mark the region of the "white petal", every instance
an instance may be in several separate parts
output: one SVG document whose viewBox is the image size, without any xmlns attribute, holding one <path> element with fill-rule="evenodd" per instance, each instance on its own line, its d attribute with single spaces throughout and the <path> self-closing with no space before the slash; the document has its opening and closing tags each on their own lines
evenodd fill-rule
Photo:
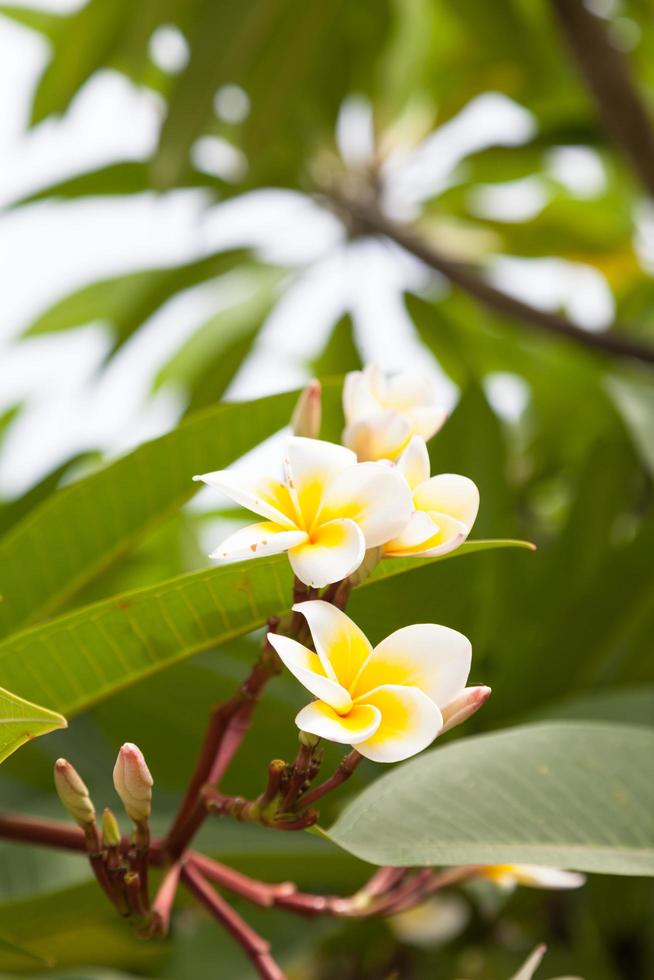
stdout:
<svg viewBox="0 0 654 980">
<path fill-rule="evenodd" d="M 412 489 L 429 479 L 430 473 L 430 459 L 424 439 L 420 436 L 414 435 L 411 439 L 399 458 L 397 463 L 398 469 L 405 478 Z"/>
<path fill-rule="evenodd" d="M 343 612 L 332 604 L 319 600 L 311 600 L 293 605 L 293 610 L 301 613 L 306 619 L 309 626 L 316 650 L 326 674 L 339 682 L 344 688 L 348 688 L 372 652 L 372 646 L 358 626 Z"/>
<path fill-rule="evenodd" d="M 447 419 L 447 414 L 439 405 L 431 405 L 429 406 L 418 406 L 411 409 L 406 416 L 410 423 L 414 433 L 422 437 L 423 439 L 428 440 L 440 430 Z"/>
<path fill-rule="evenodd" d="M 431 699 L 418 688 L 392 685 L 385 685 L 366 695 L 363 704 L 378 708 L 381 714 L 381 722 L 374 735 L 367 740 L 356 744 L 357 751 L 372 761 L 388 763 L 400 761 L 416 754 L 431 744 L 436 737 L 442 725 L 441 712 Z"/>
<path fill-rule="evenodd" d="M 311 694 L 319 698 L 332 708 L 338 712 L 347 711 L 352 707 L 352 701 L 347 691 L 334 680 L 326 676 L 319 657 L 314 653 L 292 638 L 279 634 L 268 633 L 268 640 L 284 664 L 289 670 Z"/>
<path fill-rule="evenodd" d="M 230 470 L 224 470 L 193 477 L 194 481 L 201 481 L 212 487 L 221 491 L 235 502 L 267 519 L 290 529 L 296 527 L 294 509 L 287 489 L 283 483 L 270 478 L 235 472 Z"/>
<path fill-rule="evenodd" d="M 474 523 L 479 508 L 479 492 L 474 482 L 466 477 L 454 474 L 440 474 L 419 485 L 414 491 L 414 502 L 417 509 L 444 514 L 450 516 L 470 529 Z"/>
<path fill-rule="evenodd" d="M 311 539 L 289 551 L 289 559 L 295 575 L 305 584 L 315 588 L 319 588 L 345 578 L 358 568 L 362 562 L 365 554 L 366 544 L 363 533 L 354 521 L 347 519 L 333 520 L 321 525 L 311 533 Z"/>
<path fill-rule="evenodd" d="M 325 519 L 346 517 L 356 522 L 364 534 L 367 548 L 380 546 L 401 532 L 408 522 L 413 509 L 410 488 L 395 466 L 379 463 L 367 462 L 350 467 L 339 476 L 326 491 L 322 513 Z"/>
<path fill-rule="evenodd" d="M 417 514 L 424 515 L 419 526 L 417 519 L 413 529 L 409 525 L 401 535 L 384 545 L 384 553 L 391 557 L 411 556 L 416 557 L 434 557 L 443 555 L 456 549 L 466 540 L 470 529 L 462 523 L 447 515 L 433 511 L 416 511 L 412 517 L 412 521 Z M 407 530 L 413 530 L 416 538 L 420 528 L 426 529 L 428 525 L 424 518 L 428 518 L 433 533 L 413 544 L 407 534 Z"/>
<path fill-rule="evenodd" d="M 511 872 L 519 884 L 534 887 L 553 889 L 568 889 L 580 887 L 585 883 L 585 877 L 581 874 L 543 866 L 518 864 L 510 866 Z"/>
<path fill-rule="evenodd" d="M 406 411 L 418 406 L 432 406 L 435 402 L 435 394 L 434 387 L 430 379 L 423 375 L 419 375 L 412 372 L 399 372 L 377 379 L 377 389 L 380 399 L 387 405 L 402 411 Z"/>
<path fill-rule="evenodd" d="M 382 685 L 391 684 L 410 685 L 420 689 L 440 708 L 446 706 L 460 694 L 465 686 L 471 666 L 471 645 L 467 637 L 452 628 L 434 624 L 415 624 L 397 630 L 381 642 L 373 651 L 352 689 L 352 697 L 367 699 L 367 692 Z"/>
<path fill-rule="evenodd" d="M 296 725 L 302 730 L 326 739 L 344 744 L 355 745 L 370 738 L 378 728 L 381 720 L 381 713 L 376 707 L 364 705 L 355 705 L 347 715 L 340 715 L 322 701 L 316 701 L 304 707 L 295 718 Z"/>
<path fill-rule="evenodd" d="M 381 406 L 373 394 L 370 383 L 371 369 L 369 368 L 364 371 L 358 371 L 350 372 L 346 375 L 343 388 L 343 407 L 346 423 L 351 423 L 378 412 Z"/>
<path fill-rule="evenodd" d="M 275 523 L 269 522 L 262 522 L 247 526 L 237 531 L 222 542 L 220 546 L 210 554 L 211 558 L 232 562 L 269 555 L 275 555 L 302 544 L 309 537 L 305 532 L 296 530 L 289 530 Z"/>
<path fill-rule="evenodd" d="M 353 450 L 360 461 L 374 461 L 382 459 L 396 459 L 405 447 L 411 435 L 411 427 L 405 416 L 394 410 L 385 410 L 348 424 L 343 432 L 343 442 Z"/>
<path fill-rule="evenodd" d="M 297 508 L 302 517 L 302 526 L 310 529 L 320 511 L 325 487 L 331 483 L 342 471 L 356 463 L 355 453 L 342 446 L 320 440 L 300 437 L 290 438 L 287 444 L 285 462 L 288 485 Z"/>
<path fill-rule="evenodd" d="M 395 557 L 418 554 L 424 543 L 432 540 L 439 532 L 439 527 L 428 513 L 423 511 L 414 511 L 405 527 L 400 534 L 385 544 L 383 550 L 385 556 Z"/>
</svg>

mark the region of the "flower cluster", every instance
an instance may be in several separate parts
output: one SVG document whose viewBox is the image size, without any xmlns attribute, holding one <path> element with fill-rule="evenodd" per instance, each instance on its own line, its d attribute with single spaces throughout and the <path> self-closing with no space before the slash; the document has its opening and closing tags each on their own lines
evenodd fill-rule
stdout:
<svg viewBox="0 0 654 980">
<path fill-rule="evenodd" d="M 294 417 L 294 431 L 303 433 L 288 440 L 280 472 L 276 475 L 244 474 L 227 470 L 194 477 L 221 491 L 263 519 L 232 534 L 210 556 L 227 562 L 287 552 L 295 576 L 306 585 L 316 589 L 345 579 L 362 565 L 367 550 L 379 548 L 387 557 L 443 555 L 459 546 L 467 538 L 476 517 L 480 497 L 475 484 L 465 477 L 447 473 L 431 477 L 426 442 L 442 424 L 446 415 L 437 406 L 431 384 L 427 380 L 404 374 L 387 379 L 373 367 L 347 376 L 343 395 L 345 419 L 344 447 L 316 439 L 320 416 L 317 385 L 313 381 L 301 399 Z"/>
<path fill-rule="evenodd" d="M 428 380 L 408 374 L 386 377 L 373 367 L 347 375 L 342 398 L 346 425 L 341 446 L 318 439 L 321 415 L 319 383 L 313 382 L 304 390 L 292 418 L 294 434 L 287 442 L 280 472 L 276 476 L 219 471 L 196 477 L 264 519 L 229 536 L 211 556 L 227 562 L 287 552 L 295 577 L 314 591 L 347 579 L 363 565 L 366 570 L 380 557 L 441 556 L 457 547 L 467 538 L 477 514 L 480 494 L 471 479 L 451 473 L 432 476 L 426 442 L 446 420 Z M 269 642 L 286 666 L 316 699 L 297 714 L 296 723 L 303 732 L 356 747 L 357 753 L 377 762 L 393 762 L 410 757 L 430 744 L 438 734 L 465 720 L 484 703 L 491 690 L 485 687 L 465 687 L 471 663 L 471 645 L 463 635 L 442 625 L 422 624 L 398 630 L 373 649 L 361 630 L 339 609 L 325 600 L 313 599 L 292 608 L 307 621 L 316 653 L 282 633 L 269 634 Z"/>
</svg>

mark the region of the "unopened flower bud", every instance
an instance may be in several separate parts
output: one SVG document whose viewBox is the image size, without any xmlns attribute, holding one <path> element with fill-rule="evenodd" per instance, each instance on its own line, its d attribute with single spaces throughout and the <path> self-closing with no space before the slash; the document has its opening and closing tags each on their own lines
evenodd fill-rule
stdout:
<svg viewBox="0 0 654 980">
<path fill-rule="evenodd" d="M 320 737 L 316 735 L 303 731 L 299 731 L 299 740 L 302 745 L 308 748 L 314 748 L 318 745 L 320 741 Z"/>
<path fill-rule="evenodd" d="M 311 438 L 318 438 L 321 424 L 321 386 L 319 380 L 313 379 L 305 388 L 299 398 L 293 413 L 291 421 L 292 430 L 295 436 Z"/>
<path fill-rule="evenodd" d="M 129 817 L 137 824 L 148 820 L 151 812 L 151 805 L 153 780 L 141 750 L 132 743 L 125 743 L 119 751 L 113 773 L 114 786 L 122 802 Z"/>
<path fill-rule="evenodd" d="M 71 816 L 81 828 L 86 828 L 94 824 L 96 815 L 94 806 L 89 794 L 88 788 L 72 765 L 67 760 L 60 758 L 55 762 L 54 771 L 54 778 L 56 790 L 63 805 Z"/>
<path fill-rule="evenodd" d="M 113 812 L 108 807 L 103 811 L 102 826 L 102 836 L 104 847 L 117 847 L 121 841 L 121 834 L 118 822 Z"/>
<path fill-rule="evenodd" d="M 481 708 L 491 694 L 491 687 L 480 685 L 465 688 L 462 693 L 442 710 L 443 723 L 440 735 L 465 721 Z"/>
</svg>

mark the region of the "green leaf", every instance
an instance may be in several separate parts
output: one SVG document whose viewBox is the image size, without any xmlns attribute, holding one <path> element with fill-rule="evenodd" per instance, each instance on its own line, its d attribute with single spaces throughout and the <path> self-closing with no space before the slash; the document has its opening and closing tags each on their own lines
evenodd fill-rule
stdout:
<svg viewBox="0 0 654 980">
<path fill-rule="evenodd" d="M 91 171 L 81 173 L 38 189 L 17 200 L 11 202 L 9 208 L 15 208 L 39 201 L 56 198 L 67 199 L 76 199 L 89 196 L 114 195 L 131 195 L 151 191 L 150 168 L 148 162 L 134 161 L 122 161 Z M 226 184 L 218 178 L 190 169 L 185 174 L 184 186 L 209 188 L 222 193 L 228 189 Z"/>
<path fill-rule="evenodd" d="M 354 325 L 350 315 L 346 314 L 336 323 L 324 348 L 311 364 L 311 370 L 318 378 L 333 375 L 343 375 L 350 371 L 361 369 L 363 365 L 355 340 Z"/>
<path fill-rule="evenodd" d="M 66 728 L 67 722 L 61 715 L 41 707 L 0 688 L 0 763 L 17 749 L 31 739 L 59 728 Z"/>
<path fill-rule="evenodd" d="M 246 403 L 218 405 L 195 415 L 171 432 L 144 445 L 96 473 L 58 490 L 11 530 L 0 542 L 0 633 L 4 634 L 49 612 L 83 586 L 198 491 L 192 475 L 224 467 L 287 423 L 298 393 L 288 393 Z"/>
<path fill-rule="evenodd" d="M 74 468 L 81 464 L 88 464 L 95 456 L 91 453 L 81 453 L 73 456 L 52 470 L 41 480 L 21 496 L 0 505 L 0 535 L 4 534 L 19 521 L 23 520 L 27 514 L 58 488 L 61 482 L 70 472 Z"/>
<path fill-rule="evenodd" d="M 0 934 L 0 953 L 12 956 L 27 959 L 37 963 L 42 966 L 49 967 L 54 965 L 52 961 L 41 956 L 33 952 L 21 944 L 15 942 L 5 934 Z"/>
<path fill-rule="evenodd" d="M 76 93 L 86 80 L 111 57 L 129 20 L 126 16 L 130 8 L 129 0 L 115 0 L 108 4 L 101 0 L 91 0 L 65 20 L 58 32 L 51 60 L 40 78 L 34 97 L 32 109 L 32 124 L 38 123 L 51 113 L 63 113 Z M 70 57 L 73 50 L 76 57 Z"/>
<path fill-rule="evenodd" d="M 55 12 L 8 4 L 1 4 L 0 9 L 0 15 L 7 17 L 20 24 L 42 34 L 51 41 L 55 40 L 66 21 L 65 17 Z"/>
<path fill-rule="evenodd" d="M 566 699 L 546 707 L 537 713 L 538 719 L 600 720 L 635 725 L 645 725 L 654 726 L 654 685 L 650 684 L 607 690 Z"/>
<path fill-rule="evenodd" d="M 233 250 L 214 254 L 176 267 L 143 270 L 93 283 L 63 298 L 40 316 L 25 332 L 25 336 L 64 331 L 97 320 L 109 322 L 114 332 L 114 350 L 118 349 L 149 317 L 177 292 L 226 273 L 245 260 L 249 253 L 243 250 Z"/>
<path fill-rule="evenodd" d="M 356 856 L 376 864 L 421 865 L 531 863 L 610 874 L 654 875 L 654 780 L 652 774 L 654 731 L 630 726 L 594 723 L 550 723 L 516 728 L 488 735 L 469 738 L 428 752 L 382 776 L 349 804 L 328 833 L 329 838 Z"/>
<path fill-rule="evenodd" d="M 293 577 L 285 554 L 208 569 L 108 599 L 16 634 L 0 644 L 0 674 L 13 688 L 52 705 L 69 715 L 77 714 L 94 703 L 200 651 L 217 646 L 262 626 L 271 615 L 284 613 L 290 605 Z M 388 560 L 382 563 L 371 578 L 362 582 L 362 589 L 409 570 L 495 547 L 531 547 L 523 541 L 471 541 L 441 558 Z"/>
</svg>

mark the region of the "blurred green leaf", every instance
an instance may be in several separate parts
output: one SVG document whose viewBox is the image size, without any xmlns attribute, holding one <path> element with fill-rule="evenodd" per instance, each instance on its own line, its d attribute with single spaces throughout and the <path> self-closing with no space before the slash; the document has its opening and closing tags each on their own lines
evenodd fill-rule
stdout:
<svg viewBox="0 0 654 980">
<path fill-rule="evenodd" d="M 244 284 L 246 291 L 245 298 L 219 311 L 200 327 L 157 374 L 154 383 L 155 390 L 168 384 L 180 387 L 188 392 L 189 400 L 187 411 L 195 411 L 221 399 L 255 342 L 266 317 L 278 295 L 279 286 L 283 274 L 278 270 L 264 266 L 251 268 Z"/>
<path fill-rule="evenodd" d="M 133 160 L 110 164 L 93 171 L 84 172 L 39 189 L 11 202 L 10 208 L 16 208 L 48 199 L 74 199 L 97 196 L 118 196 L 145 193 L 151 190 L 150 168 L 149 163 Z M 220 179 L 189 168 L 185 175 L 185 186 L 209 189 L 221 194 L 232 189 Z"/>
<path fill-rule="evenodd" d="M 328 833 L 329 838 L 364 860 L 378 864 L 409 865 L 528 863 L 614 874 L 654 875 L 654 782 L 651 777 L 654 754 L 654 732 L 636 727 L 605 724 L 552 722 L 471 738 L 423 754 L 386 774 L 349 804 Z"/>
<path fill-rule="evenodd" d="M 0 763 L 27 741 L 39 735 L 45 734 L 59 728 L 66 727 L 66 721 L 61 715 L 41 707 L 0 688 Z"/>
<path fill-rule="evenodd" d="M 25 337 L 68 330 L 97 320 L 108 322 L 113 330 L 113 352 L 125 343 L 144 322 L 172 296 L 182 290 L 224 274 L 243 262 L 249 255 L 243 249 L 215 254 L 175 267 L 134 272 L 93 283 L 65 297 L 40 316 L 25 332 Z"/>
<path fill-rule="evenodd" d="M 344 375 L 350 371 L 361 369 L 362 365 L 361 357 L 355 341 L 354 325 L 350 315 L 346 314 L 336 323 L 324 348 L 318 357 L 314 359 L 311 365 L 311 371 L 318 377 L 325 377 L 335 375 Z"/>
<path fill-rule="evenodd" d="M 581 695 L 558 702 L 537 713 L 539 717 L 557 719 L 609 721 L 637 725 L 647 725 L 654 726 L 654 685 L 647 685 L 610 689 L 597 693 Z"/>
<path fill-rule="evenodd" d="M 56 467 L 41 480 L 21 496 L 0 504 L 0 535 L 4 535 L 17 523 L 22 520 L 38 505 L 54 492 L 60 486 L 63 479 L 80 464 L 86 464 L 95 458 L 95 454 L 87 453 L 81 453 L 72 457 Z"/>
<path fill-rule="evenodd" d="M 32 123 L 36 124 L 52 113 L 60 114 L 66 110 L 71 100 L 86 80 L 110 58 L 120 39 L 130 7 L 128 0 L 117 0 L 108 4 L 100 0 L 91 0 L 66 19 L 59 30 L 52 56 L 40 80 L 34 96 L 32 111 Z"/>
</svg>

